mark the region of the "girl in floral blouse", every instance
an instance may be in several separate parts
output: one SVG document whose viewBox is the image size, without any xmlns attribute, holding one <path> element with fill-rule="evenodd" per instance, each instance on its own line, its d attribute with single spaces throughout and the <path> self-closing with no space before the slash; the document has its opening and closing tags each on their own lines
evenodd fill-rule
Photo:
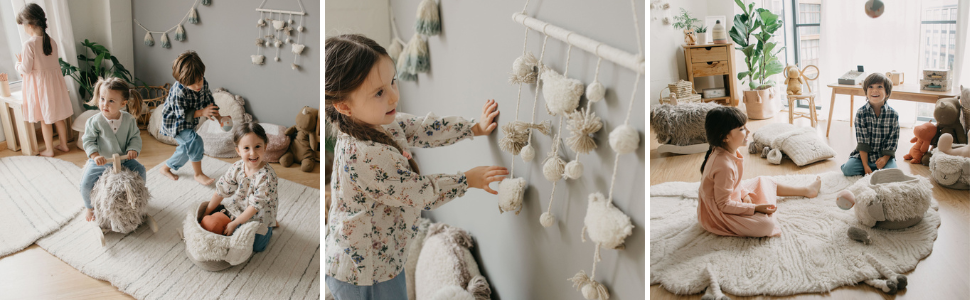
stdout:
<svg viewBox="0 0 970 300">
<path fill-rule="evenodd" d="M 247 222 L 259 222 L 268 227 L 265 234 L 256 234 L 253 249 L 254 253 L 265 250 L 276 224 L 276 214 L 278 206 L 277 191 L 278 176 L 265 159 L 265 151 L 268 138 L 263 128 L 257 123 L 248 122 L 237 125 L 233 133 L 233 140 L 236 145 L 236 152 L 240 155 L 241 159 L 229 167 L 228 171 L 220 178 L 216 185 L 216 190 L 207 207 L 205 216 L 202 221 L 203 225 L 218 224 L 218 219 L 231 219 L 220 234 L 231 235 L 238 226 Z M 222 225 L 214 225 L 221 229 Z M 206 229 L 212 231 L 211 227 Z"/>
<path fill-rule="evenodd" d="M 493 194 L 498 193 L 487 186 L 492 182 L 501 181 L 508 172 L 504 167 L 482 166 L 453 174 L 421 175 L 407 147 L 436 147 L 449 145 L 461 140 L 491 133 L 497 126 L 493 119 L 500 113 L 494 100 L 486 101 L 479 123 L 459 117 L 436 118 L 431 114 L 421 117 L 396 112 L 399 94 L 394 65 L 386 50 L 370 39 L 359 35 L 342 35 L 326 39 L 325 45 L 326 67 L 325 108 L 326 118 L 337 131 L 332 188 L 332 198 L 326 240 L 326 285 L 337 300 L 352 299 L 407 299 L 404 268 L 408 243 L 416 234 L 417 222 L 421 211 L 434 209 L 464 194 L 471 187 L 483 189 Z"/>
</svg>

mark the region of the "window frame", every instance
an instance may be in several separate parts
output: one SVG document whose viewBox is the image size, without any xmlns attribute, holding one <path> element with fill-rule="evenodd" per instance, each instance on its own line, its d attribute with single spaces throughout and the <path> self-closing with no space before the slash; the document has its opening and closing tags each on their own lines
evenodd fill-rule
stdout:
<svg viewBox="0 0 970 300">
<path fill-rule="evenodd" d="M 924 42 L 924 35 L 925 31 L 923 27 L 925 25 L 954 25 L 954 33 L 958 36 L 958 32 L 959 27 L 956 15 L 953 20 L 932 20 L 928 21 L 923 19 L 925 16 L 925 10 L 919 14 L 921 19 L 920 26 L 920 43 Z M 921 108 L 918 106 L 931 105 L 926 103 L 917 103 L 917 111 L 916 122 L 937 122 L 934 116 L 921 116 L 919 112 Z M 923 56 L 926 51 L 918 51 L 919 55 L 917 58 L 918 74 L 922 73 L 923 69 L 923 60 L 927 58 Z M 949 36 L 949 32 L 942 32 L 940 34 Z M 932 45 L 921 44 L 921 47 L 928 47 Z M 957 1 L 956 7 L 959 11 L 959 1 Z M 949 26 L 944 27 L 949 29 Z M 954 54 L 956 51 L 954 48 Z M 945 6 L 940 8 L 947 7 Z"/>
<path fill-rule="evenodd" d="M 792 21 L 793 45 L 794 43 L 793 53 L 794 61 L 796 66 L 800 66 L 801 59 L 799 55 L 800 49 L 799 41 L 800 39 L 799 27 L 817 27 L 820 29 L 821 22 L 815 23 L 799 23 L 798 13 L 800 13 L 798 0 L 792 0 Z M 808 104 L 802 104 L 800 99 L 795 101 L 797 108 L 809 108 Z M 821 105 L 816 104 L 815 111 L 821 111 Z"/>
</svg>

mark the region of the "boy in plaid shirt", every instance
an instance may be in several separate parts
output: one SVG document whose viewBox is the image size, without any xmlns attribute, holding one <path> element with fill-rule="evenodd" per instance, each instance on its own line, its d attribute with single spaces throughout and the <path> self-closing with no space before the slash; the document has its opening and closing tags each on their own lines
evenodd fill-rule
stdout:
<svg viewBox="0 0 970 300">
<path fill-rule="evenodd" d="M 202 138 L 194 131 L 200 117 L 220 117 L 207 82 L 204 78 L 205 66 L 195 51 L 185 51 L 173 63 L 173 77 L 177 80 L 170 90 L 167 98 L 162 108 L 163 118 L 161 133 L 166 136 L 173 136 L 178 144 L 177 148 L 171 158 L 166 161 L 160 172 L 167 177 L 176 181 L 179 177 L 171 171 L 176 171 L 190 160 L 194 171 L 194 179 L 202 185 L 211 185 L 214 180 L 203 173 L 201 163 L 204 151 Z"/>
<path fill-rule="evenodd" d="M 857 142 L 857 147 L 850 155 L 849 160 L 840 167 L 845 176 L 852 176 L 870 174 L 875 170 L 897 167 L 894 158 L 899 139 L 899 128 L 898 113 L 886 104 L 892 89 L 892 83 L 885 75 L 878 73 L 873 73 L 866 78 L 863 84 L 863 88 L 868 100 L 856 113 L 855 131 Z"/>
</svg>

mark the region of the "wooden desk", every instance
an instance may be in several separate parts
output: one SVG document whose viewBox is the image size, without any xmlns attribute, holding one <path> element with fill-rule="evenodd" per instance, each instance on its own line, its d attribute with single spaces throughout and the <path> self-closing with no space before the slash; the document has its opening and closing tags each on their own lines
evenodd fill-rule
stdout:
<svg viewBox="0 0 970 300">
<path fill-rule="evenodd" d="M 893 86 L 889 99 L 893 99 L 900 100 L 934 104 L 940 99 L 944 98 L 957 97 L 958 90 L 953 89 L 945 92 L 927 91 L 921 90 L 919 86 L 914 84 L 905 84 L 901 85 Z M 828 137 L 830 132 L 835 99 L 837 94 L 850 95 L 850 127 L 851 127 L 855 112 L 851 110 L 854 105 L 854 96 L 859 96 L 866 97 L 861 85 L 827 84 L 828 87 L 832 88 L 832 92 L 826 137 Z"/>
<path fill-rule="evenodd" d="M 0 97 L 0 116 L 8 149 L 15 151 L 21 150 L 22 154 L 28 156 L 33 156 L 39 153 L 36 130 L 33 123 L 26 122 L 23 114 L 22 105 L 22 92 L 12 92 L 12 97 Z M 74 140 L 73 132 L 70 127 L 73 116 L 65 119 L 65 125 L 69 133 L 68 140 L 69 142 Z"/>
</svg>

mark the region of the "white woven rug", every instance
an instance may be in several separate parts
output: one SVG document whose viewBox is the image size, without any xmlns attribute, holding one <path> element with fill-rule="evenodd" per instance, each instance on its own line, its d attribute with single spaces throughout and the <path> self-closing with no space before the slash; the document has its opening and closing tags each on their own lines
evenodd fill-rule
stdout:
<svg viewBox="0 0 970 300">
<path fill-rule="evenodd" d="M 197 267 L 187 259 L 182 242 L 177 233 L 188 210 L 197 208 L 199 203 L 210 199 L 214 191 L 213 187 L 201 186 L 192 179 L 192 168 L 188 165 L 176 173 L 181 177 L 178 181 L 173 181 L 157 173 L 160 166 L 148 171 L 148 186 L 152 195 L 147 208 L 158 223 L 159 231 L 153 234 L 146 224 L 126 236 L 116 233 L 106 234 L 107 245 L 102 248 L 96 236 L 95 226 L 83 220 L 83 215 L 79 214 L 60 230 L 37 241 L 38 245 L 88 276 L 108 281 L 122 291 L 138 299 L 320 299 L 320 230 L 319 225 L 320 191 L 280 178 L 278 188 L 279 202 L 278 219 L 281 226 L 275 229 L 267 249 L 263 252 L 254 254 L 248 262 L 219 272 L 208 272 Z M 228 169 L 229 164 L 206 156 L 203 161 L 204 173 L 216 179 Z"/>
<path fill-rule="evenodd" d="M 652 186 L 650 190 L 651 284 L 660 284 L 670 292 L 683 295 L 703 292 L 710 282 L 705 267 L 710 263 L 724 292 L 741 296 L 766 295 L 781 296 L 802 293 L 827 292 L 839 286 L 854 285 L 867 279 L 880 278 L 878 271 L 866 260 L 864 254 L 868 252 L 894 272 L 903 273 L 913 270 L 919 261 L 930 254 L 941 222 L 937 201 L 933 201 L 922 222 L 910 228 L 896 231 L 868 229 L 873 243 L 867 246 L 848 238 L 846 232 L 849 226 L 858 226 L 853 211 L 837 208 L 834 195 L 862 177 L 845 177 L 839 172 L 821 174 L 822 188 L 819 196 L 810 200 L 802 197 L 778 198 L 778 221 L 782 231 L 781 237 L 769 238 L 751 238 L 723 237 L 706 232 L 697 222 L 696 215 L 698 183 L 670 182 Z M 777 182 L 800 185 L 811 182 L 816 175 L 786 175 L 772 177 Z"/>
<path fill-rule="evenodd" d="M 0 158 L 0 229 L 0 257 L 17 252 L 32 244 L 38 239 L 58 229 L 76 215 L 83 206 L 79 194 L 80 168 L 71 163 L 53 158 L 19 156 L 15 157 Z"/>
</svg>

